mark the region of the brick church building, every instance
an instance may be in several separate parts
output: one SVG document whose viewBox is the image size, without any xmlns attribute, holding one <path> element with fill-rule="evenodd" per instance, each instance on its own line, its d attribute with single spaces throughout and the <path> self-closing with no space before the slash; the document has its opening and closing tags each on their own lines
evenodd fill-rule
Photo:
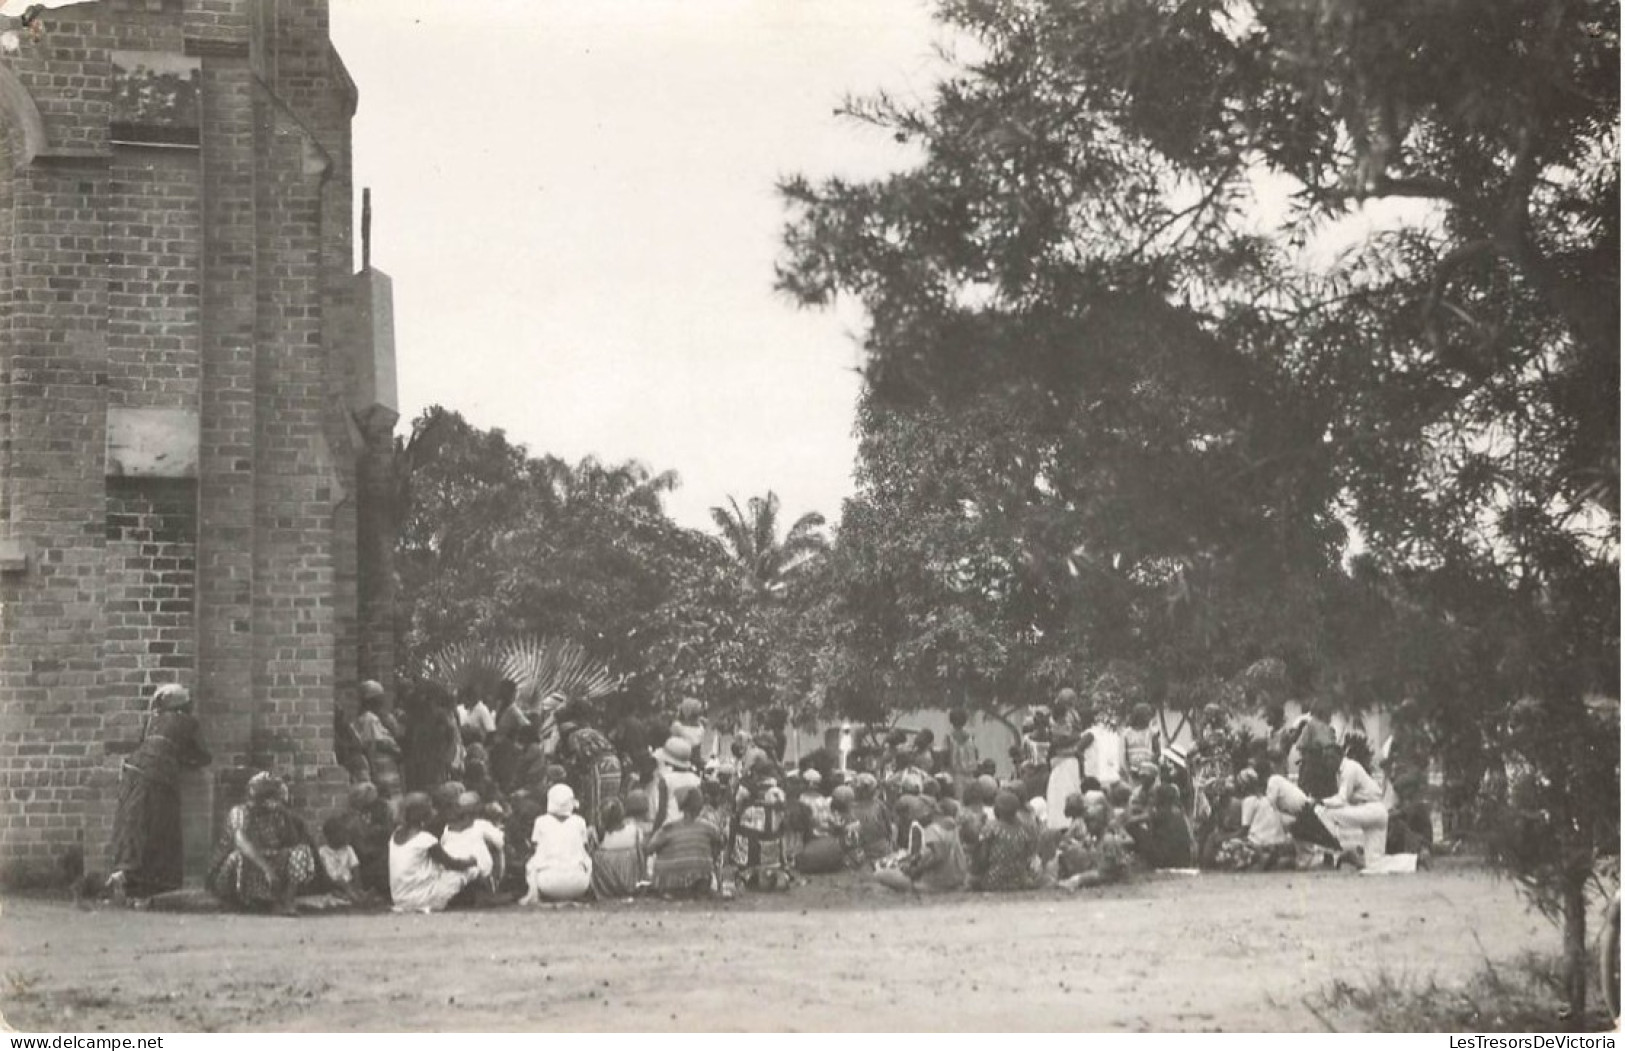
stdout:
<svg viewBox="0 0 1625 1051">
<path fill-rule="evenodd" d="M 249 773 L 268 767 L 287 777 L 307 814 L 329 807 L 346 782 L 333 757 L 333 706 L 362 678 L 388 679 L 392 667 L 388 511 L 395 399 L 389 279 L 354 260 L 350 129 L 358 94 L 329 38 L 327 0 L 92 0 L 0 23 L 0 867 L 51 865 L 77 848 L 90 868 L 105 872 L 121 759 L 136 745 L 148 696 L 162 682 L 189 686 L 214 764 L 182 785 L 189 871 L 195 876 Z"/>
</svg>

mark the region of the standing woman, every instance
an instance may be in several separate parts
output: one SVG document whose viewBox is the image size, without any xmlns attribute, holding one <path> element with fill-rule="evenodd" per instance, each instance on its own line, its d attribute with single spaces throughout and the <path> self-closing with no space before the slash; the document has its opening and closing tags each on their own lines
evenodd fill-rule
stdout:
<svg viewBox="0 0 1625 1051">
<path fill-rule="evenodd" d="M 400 795 L 402 790 L 400 767 L 401 753 L 396 730 L 384 710 L 385 691 L 380 683 L 369 680 L 360 685 L 358 693 L 359 714 L 353 727 L 366 760 L 372 782 L 377 788 L 380 796 L 387 800 Z"/>
<path fill-rule="evenodd" d="M 160 686 L 152 696 L 138 747 L 123 763 L 113 836 L 113 872 L 107 883 L 114 900 L 122 902 L 128 894 L 143 897 L 180 888 L 183 882 L 183 854 L 179 776 L 182 770 L 206 766 L 212 759 L 203 747 L 189 692 L 177 683 Z"/>
</svg>

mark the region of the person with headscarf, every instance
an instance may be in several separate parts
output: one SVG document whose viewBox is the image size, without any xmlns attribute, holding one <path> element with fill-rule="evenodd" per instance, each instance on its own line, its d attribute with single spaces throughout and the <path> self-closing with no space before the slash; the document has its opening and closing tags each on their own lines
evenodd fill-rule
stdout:
<svg viewBox="0 0 1625 1051">
<path fill-rule="evenodd" d="M 571 786 L 561 783 L 549 788 L 547 795 L 547 812 L 536 819 L 531 835 L 533 849 L 526 866 L 528 892 L 519 904 L 536 904 L 544 900 L 556 902 L 579 900 L 588 894 L 591 884 L 593 835 L 586 823 L 576 812 L 577 800 Z"/>
<path fill-rule="evenodd" d="M 1371 762 L 1371 750 L 1364 733 L 1350 732 L 1344 738 L 1343 757 L 1337 769 L 1336 791 L 1322 799 L 1322 819 L 1344 846 L 1343 859 L 1356 867 L 1363 867 L 1385 856 L 1389 816 L 1381 788 L 1367 771 Z"/>
<path fill-rule="evenodd" d="M 385 800 L 398 796 L 403 788 L 401 773 L 401 752 L 398 727 L 385 709 L 385 691 L 380 683 L 370 680 L 361 683 L 358 692 L 359 713 L 353 725 L 356 738 L 364 756 L 371 780 Z"/>
<path fill-rule="evenodd" d="M 302 886 L 312 881 L 316 873 L 316 853 L 308 830 L 291 808 L 287 783 L 269 772 L 259 772 L 247 784 L 247 801 L 232 808 L 206 881 L 207 888 L 224 903 L 240 908 L 269 908 L 281 915 L 296 915 L 294 900 Z"/>
<path fill-rule="evenodd" d="M 182 770 L 206 766 L 212 759 L 203 746 L 198 722 L 193 714 L 190 693 L 177 683 L 160 686 L 152 696 L 137 747 L 123 762 L 113 835 L 113 872 L 108 881 L 109 891 L 117 902 L 129 895 L 144 897 L 180 888 L 183 882 L 183 851 L 179 781 Z"/>
<path fill-rule="evenodd" d="M 854 797 L 852 816 L 856 824 L 860 849 L 866 861 L 874 863 L 891 854 L 895 848 L 895 833 L 892 815 L 878 795 L 878 779 L 871 773 L 865 772 L 857 775 L 853 785 Z"/>
<path fill-rule="evenodd" d="M 559 709 L 556 718 L 559 736 L 554 755 L 565 767 L 569 781 L 579 790 L 582 808 L 596 831 L 601 835 L 600 816 L 604 802 L 621 797 L 623 785 L 623 769 L 618 753 L 607 736 L 587 723 L 587 709 L 581 704 L 567 704 Z"/>
<path fill-rule="evenodd" d="M 765 754 L 748 771 L 736 790 L 729 854 L 740 884 L 751 889 L 773 891 L 788 889 L 793 880 L 785 843 L 786 797 L 775 776 L 776 766 Z"/>
<path fill-rule="evenodd" d="M 1299 757 L 1297 784 L 1311 798 L 1320 799 L 1336 793 L 1342 753 L 1337 741 L 1336 730 L 1331 726 L 1332 707 L 1329 701 L 1319 698 L 1312 702 L 1307 713 L 1300 720 L 1295 744 Z"/>
</svg>

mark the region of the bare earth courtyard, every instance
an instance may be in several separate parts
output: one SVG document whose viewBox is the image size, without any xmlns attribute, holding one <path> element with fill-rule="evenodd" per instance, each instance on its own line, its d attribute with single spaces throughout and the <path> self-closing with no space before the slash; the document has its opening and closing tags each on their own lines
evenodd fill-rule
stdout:
<svg viewBox="0 0 1625 1051">
<path fill-rule="evenodd" d="M 828 877 L 785 896 L 746 896 L 734 903 L 634 904 L 417 916 L 328 914 L 292 920 L 242 915 L 185 915 L 75 908 L 69 903 L 26 898 L 7 901 L 0 922 L 0 1006 L 9 1025 L 26 1031 L 635 1030 L 1320 1030 L 1325 1023 L 1304 1002 L 1336 978 L 1356 982 L 1379 972 L 1462 981 L 1491 961 L 1558 949 L 1557 931 L 1524 908 L 1510 884 L 1472 866 L 1411 876 L 1359 877 L 1344 873 L 1166 876 L 1075 898 L 1056 893 L 915 900 Z"/>
</svg>

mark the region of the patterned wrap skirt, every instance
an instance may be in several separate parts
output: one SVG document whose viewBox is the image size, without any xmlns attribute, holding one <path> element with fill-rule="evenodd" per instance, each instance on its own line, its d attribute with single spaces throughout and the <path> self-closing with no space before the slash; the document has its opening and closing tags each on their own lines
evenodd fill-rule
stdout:
<svg viewBox="0 0 1625 1051">
<path fill-rule="evenodd" d="M 127 766 L 123 772 L 114 823 L 113 870 L 124 872 L 128 891 L 135 896 L 146 896 L 178 889 L 182 886 L 184 873 L 180 795 L 177 784 L 152 779 Z"/>
</svg>

